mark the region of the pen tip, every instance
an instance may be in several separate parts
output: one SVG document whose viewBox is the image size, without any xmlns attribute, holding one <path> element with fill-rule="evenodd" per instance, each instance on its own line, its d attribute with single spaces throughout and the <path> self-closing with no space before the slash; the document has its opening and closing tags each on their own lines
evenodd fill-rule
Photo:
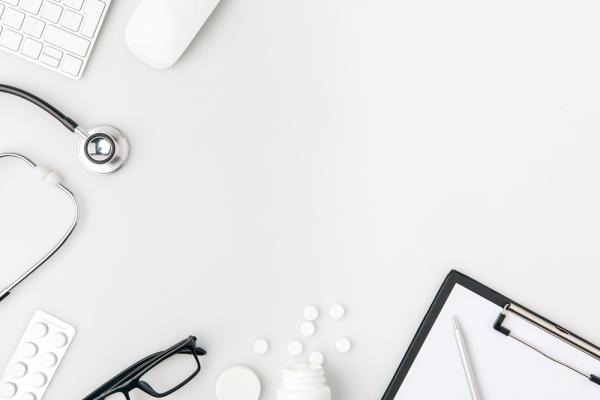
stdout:
<svg viewBox="0 0 600 400">
<path fill-rule="evenodd" d="M 455 329 L 460 329 L 460 325 L 458 319 L 455 317 L 453 317 L 453 324 Z"/>
</svg>

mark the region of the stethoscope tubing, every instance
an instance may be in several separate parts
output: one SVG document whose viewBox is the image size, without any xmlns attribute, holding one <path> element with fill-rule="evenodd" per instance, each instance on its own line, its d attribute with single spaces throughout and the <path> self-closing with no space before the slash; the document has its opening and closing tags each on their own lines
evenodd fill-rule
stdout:
<svg viewBox="0 0 600 400">
<path fill-rule="evenodd" d="M 63 125 L 72 132 L 79 134 L 78 130 L 79 124 L 69 117 L 67 116 L 55 107 L 39 97 L 29 92 L 9 85 L 0 84 L 0 92 L 14 95 L 30 102 L 36 105 L 48 113 L 56 119 Z"/>
<path fill-rule="evenodd" d="M 48 251 L 34 264 L 4 289 L 0 291 L 0 301 L 6 298 L 14 289 L 35 272 L 51 258 L 56 253 L 62 248 L 74 231 L 79 222 L 80 212 L 79 204 L 76 197 L 72 191 L 62 183 L 59 183 L 55 185 L 66 194 L 70 199 L 74 208 L 74 213 L 72 221 L 68 229 L 55 246 Z M 14 158 L 23 161 L 33 169 L 37 169 L 38 165 L 26 156 L 18 153 L 0 153 L 0 159 L 5 158 Z"/>
</svg>

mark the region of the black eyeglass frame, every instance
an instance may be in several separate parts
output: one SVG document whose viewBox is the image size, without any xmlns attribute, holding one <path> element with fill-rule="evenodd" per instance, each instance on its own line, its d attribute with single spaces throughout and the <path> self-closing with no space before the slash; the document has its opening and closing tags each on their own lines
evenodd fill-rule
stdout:
<svg viewBox="0 0 600 400">
<path fill-rule="evenodd" d="M 130 400 L 130 392 L 136 389 L 140 390 L 155 398 L 163 398 L 173 393 L 191 381 L 201 370 L 201 365 L 199 357 L 207 354 L 205 350 L 196 345 L 197 340 L 195 336 L 190 336 L 186 339 L 181 341 L 165 351 L 155 353 L 139 361 L 112 378 L 89 395 L 84 398 L 84 400 L 103 400 L 112 395 L 119 393 L 123 394 L 126 400 Z M 187 378 L 175 387 L 163 393 L 159 393 L 149 384 L 141 379 L 149 371 L 162 362 L 175 354 L 189 354 L 193 355 L 197 365 L 196 370 Z"/>
</svg>

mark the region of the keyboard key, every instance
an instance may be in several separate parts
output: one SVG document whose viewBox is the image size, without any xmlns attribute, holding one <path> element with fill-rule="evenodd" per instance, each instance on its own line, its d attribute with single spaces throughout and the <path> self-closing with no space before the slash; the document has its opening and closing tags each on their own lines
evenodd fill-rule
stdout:
<svg viewBox="0 0 600 400">
<path fill-rule="evenodd" d="M 57 68 L 59 64 L 59 60 L 56 59 L 45 54 L 42 54 L 40 57 L 40 61 L 49 66 L 55 68 Z"/>
<path fill-rule="evenodd" d="M 63 52 L 50 46 L 46 46 L 44 53 L 45 54 L 60 61 L 62 59 L 63 53 Z"/>
<path fill-rule="evenodd" d="M 72 8 L 76 10 L 80 10 L 83 4 L 83 0 L 64 0 L 63 3 L 66 6 Z"/>
<path fill-rule="evenodd" d="M 89 38 L 93 38 L 104 11 L 105 3 L 101 1 L 97 0 L 88 0 L 85 4 L 83 11 L 86 15 L 86 17 L 80 32 L 83 35 Z"/>
<path fill-rule="evenodd" d="M 49 2 L 45 2 L 42 7 L 40 16 L 44 19 L 53 23 L 57 23 L 62 13 L 63 8 L 53 3 Z"/>
<path fill-rule="evenodd" d="M 0 36 L 0 45 L 9 49 L 13 51 L 18 51 L 20 45 L 23 38 L 21 34 L 4 28 L 1 38 Z"/>
<path fill-rule="evenodd" d="M 78 31 L 81 24 L 83 18 L 81 15 L 69 10 L 65 10 L 62 17 L 61 25 L 66 28 L 76 32 Z"/>
<path fill-rule="evenodd" d="M 21 12 L 11 8 L 5 11 L 4 16 L 2 22 L 6 25 L 12 28 L 16 29 L 20 29 L 23 23 L 25 15 Z"/>
<path fill-rule="evenodd" d="M 74 76 L 78 76 L 82 65 L 83 64 L 82 60 L 81 60 L 70 55 L 66 55 L 61 66 L 61 69 L 65 72 L 69 74 Z"/>
<path fill-rule="evenodd" d="M 38 59 L 42 49 L 43 44 L 30 38 L 26 38 L 23 43 L 23 45 L 21 49 L 21 53 L 26 56 L 33 59 Z"/>
<path fill-rule="evenodd" d="M 28 16 L 25 21 L 23 28 L 23 31 L 27 34 L 35 37 L 40 38 L 43 32 L 45 26 L 44 22 L 38 19 Z"/>
<path fill-rule="evenodd" d="M 87 54 L 88 49 L 90 45 L 90 42 L 80 37 L 51 25 L 48 25 L 46 29 L 44 40 L 57 47 L 83 57 Z"/>
<path fill-rule="evenodd" d="M 0 52 L 6 51 L 72 78 L 77 79 L 82 75 L 96 38 L 101 28 L 102 21 L 112 0 L 0 0 Z M 0 71 L 2 63 L 0 59 Z"/>
<path fill-rule="evenodd" d="M 43 0 L 21 0 L 19 7 L 23 10 L 32 14 L 37 15 L 39 12 L 41 7 L 42 1 Z"/>
</svg>

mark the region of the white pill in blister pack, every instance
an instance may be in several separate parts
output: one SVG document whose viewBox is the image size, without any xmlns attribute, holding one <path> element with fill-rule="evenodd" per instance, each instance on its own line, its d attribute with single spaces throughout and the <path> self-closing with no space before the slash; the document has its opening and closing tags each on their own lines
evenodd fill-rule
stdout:
<svg viewBox="0 0 600 400">
<path fill-rule="evenodd" d="M 13 400 L 41 400 L 75 335 L 74 327 L 42 311 L 36 311 L 7 366 L 0 380 L 0 399 Z"/>
</svg>

